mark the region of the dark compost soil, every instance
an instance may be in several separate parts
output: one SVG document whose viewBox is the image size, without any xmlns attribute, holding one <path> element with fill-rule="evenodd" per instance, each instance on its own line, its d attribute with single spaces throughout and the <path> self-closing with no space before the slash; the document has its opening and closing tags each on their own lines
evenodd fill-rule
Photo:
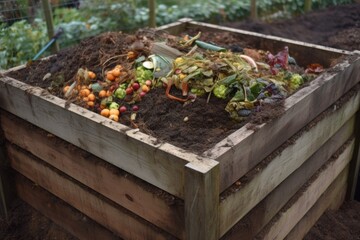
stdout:
<svg viewBox="0 0 360 240">
<path fill-rule="evenodd" d="M 224 103 L 213 100 L 211 108 L 206 105 L 204 100 L 197 101 L 190 107 L 185 107 L 175 102 L 170 102 L 164 106 L 163 99 L 147 98 L 144 102 L 144 106 L 140 112 L 140 117 L 146 124 L 142 130 L 156 136 L 165 141 L 171 142 L 181 136 L 181 143 L 176 145 L 185 148 L 193 146 L 192 151 L 199 152 L 204 151 L 204 147 L 217 142 L 243 125 L 230 121 L 224 109 Z M 350 4 L 312 12 L 291 20 L 278 21 L 270 23 L 245 21 L 225 24 L 232 27 L 323 45 L 341 49 L 352 50 L 360 49 L 360 4 Z M 43 76 L 49 72 L 58 79 L 52 83 L 55 90 L 58 85 L 63 84 L 64 79 L 71 79 L 79 67 L 86 66 L 93 69 L 96 73 L 100 73 L 99 60 L 115 55 L 120 54 L 124 51 L 124 43 L 130 44 L 133 40 L 117 34 L 109 33 L 97 38 L 96 44 L 89 46 L 92 39 L 82 42 L 77 48 L 80 54 L 75 54 L 74 49 L 62 51 L 57 58 L 48 62 L 35 62 L 26 70 L 11 75 L 17 79 L 22 79 L 32 85 L 38 85 L 47 89 L 50 85 L 50 79 L 40 82 L 35 79 Z M 42 218 L 41 214 L 34 211 L 31 207 L 20 201 L 15 203 L 11 211 L 11 217 L 8 222 L 0 221 L 0 239 L 73 239 L 73 237 L 64 232 L 54 224 Z M 307 239 L 360 239 L 360 204 L 356 202 L 351 202 L 343 205 L 339 211 L 332 211 L 325 214 L 305 238 Z M 229 48 L 235 41 L 233 36 L 226 34 L 221 36 L 213 35 L 212 42 Z M 147 122 L 146 117 L 150 118 L 151 114 L 155 114 L 161 119 L 153 123 Z M 248 46 L 252 44 L 245 41 L 241 46 Z M 184 124 L 183 117 L 188 117 L 189 121 Z M 176 113 L 169 116 L 169 109 Z M 207 126 L 212 126 L 212 131 L 207 130 Z M 206 114 L 196 114 L 205 110 Z M 56 75 L 61 69 L 62 75 Z M 207 135 L 210 131 L 214 135 Z M 204 136 L 200 139 L 196 137 Z"/>
</svg>

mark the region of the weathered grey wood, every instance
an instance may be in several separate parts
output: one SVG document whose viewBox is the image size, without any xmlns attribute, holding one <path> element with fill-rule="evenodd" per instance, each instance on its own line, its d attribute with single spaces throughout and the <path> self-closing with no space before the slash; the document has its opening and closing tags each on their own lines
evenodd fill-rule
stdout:
<svg viewBox="0 0 360 240">
<path fill-rule="evenodd" d="M 250 130 L 245 126 L 232 134 L 209 150 L 203 154 L 220 162 L 221 182 L 220 187 L 220 191 L 224 190 L 250 170 L 263 159 L 314 118 L 327 108 L 360 81 L 360 57 L 353 63 L 344 62 L 342 65 L 337 67 L 343 71 L 325 73 L 314 80 L 306 87 L 300 90 L 285 100 L 285 112 L 279 118 L 259 126 L 257 131 Z"/>
<path fill-rule="evenodd" d="M 355 196 L 356 189 L 359 188 L 360 190 L 360 186 L 357 186 L 358 182 L 359 173 L 360 165 L 360 110 L 359 110 L 356 115 L 356 119 L 355 140 L 355 148 L 352 160 L 350 163 L 350 169 L 348 182 L 347 195 L 347 199 L 350 200 L 354 200 Z"/>
<path fill-rule="evenodd" d="M 162 143 L 136 129 L 132 129 L 103 117 L 95 113 L 81 107 L 72 104 L 67 108 L 64 100 L 51 95 L 46 91 L 40 88 L 30 86 L 14 79 L 8 77 L 0 78 L 0 107 L 53 134 L 93 154 L 118 167 L 174 195 L 178 197 L 183 197 L 183 183 L 184 185 L 183 173 L 184 165 L 192 161 L 197 161 L 198 156 L 187 152 L 167 143 Z"/>
<path fill-rule="evenodd" d="M 325 167 L 320 173 L 315 175 L 313 179 L 309 180 L 311 184 L 305 190 L 300 193 L 301 194 L 296 200 L 293 204 L 283 211 L 279 212 L 275 222 L 271 222 L 260 234 L 260 239 L 284 239 L 289 233 L 304 216 L 315 203 L 341 172 L 343 171 L 350 161 L 353 153 L 354 147 L 354 140 L 347 147 L 344 152 L 340 154 L 336 160 L 329 163 Z"/>
<path fill-rule="evenodd" d="M 55 33 L 53 20 L 52 9 L 49 0 L 42 0 L 42 6 L 46 23 L 47 27 L 47 31 L 49 40 L 51 40 L 53 37 Z M 57 53 L 59 50 L 59 44 L 56 42 L 55 41 L 51 47 L 53 53 Z"/>
<path fill-rule="evenodd" d="M 352 117 L 359 108 L 360 102 L 360 91 L 347 102 L 339 109 L 328 115 L 307 132 L 305 132 L 291 145 L 286 148 L 278 155 L 263 169 L 256 173 L 254 177 L 235 193 L 229 196 L 220 203 L 220 231 L 221 235 L 228 231 L 231 227 L 243 217 L 275 188 L 293 172 L 297 169 L 314 153 L 332 136 L 339 130 L 342 125 Z"/>
<path fill-rule="evenodd" d="M 151 28 L 155 28 L 156 26 L 156 1 L 154 0 L 148 0 L 149 12 L 149 27 Z"/>
<path fill-rule="evenodd" d="M 42 162 L 31 155 L 23 152 L 8 144 L 7 149 L 12 153 L 8 155 L 12 167 L 17 171 L 32 181 L 66 202 L 108 229 L 114 232 L 121 237 L 125 239 L 174 239 L 171 235 L 165 232 L 114 203 L 85 187 L 68 177 L 62 174 L 51 167 L 46 165 Z"/>
<path fill-rule="evenodd" d="M 19 174 L 16 172 L 14 180 L 14 186 L 15 186 L 17 195 L 24 201 L 55 223 L 79 239 L 90 239 L 113 240 L 119 240 L 119 238 L 112 232 L 103 227 L 67 204 L 61 200 Z"/>
<path fill-rule="evenodd" d="M 11 202 L 13 201 L 14 197 L 14 193 L 12 187 L 12 178 L 11 176 L 9 164 L 6 152 L 5 143 L 5 137 L 3 133 L 3 127 L 0 122 L 0 219 L 4 219 L 4 220 L 8 219 L 9 215 L 8 211 L 10 208 Z M 0 112 L 0 116 L 1 118 L 1 114 Z"/>
<path fill-rule="evenodd" d="M 189 163 L 185 167 L 185 224 L 186 240 L 198 240 L 202 239 L 211 240 L 215 240 L 219 238 L 219 164 L 215 161 L 201 161 Z"/>
<path fill-rule="evenodd" d="M 160 33 L 163 32 L 165 32 L 170 33 L 174 35 L 178 35 L 182 33 L 183 33 L 186 28 L 187 24 L 187 22 L 189 22 L 192 20 L 189 18 L 182 18 L 184 19 L 180 19 L 176 22 L 164 25 L 156 28 L 156 31 Z"/>
<path fill-rule="evenodd" d="M 351 137 L 354 131 L 355 117 L 353 117 L 343 125 L 339 131 L 335 134 L 300 167 L 287 178 L 258 204 L 231 229 L 221 238 L 224 240 L 238 240 L 240 235 L 244 239 L 254 239 L 255 237 L 261 230 L 278 212 L 290 199 L 310 178 L 325 162 L 329 160 L 332 155 Z"/>
<path fill-rule="evenodd" d="M 167 231 L 178 238 L 184 238 L 184 206 L 180 204 L 173 204 L 155 193 L 161 190 L 152 186 L 146 185 L 139 180 L 135 180 L 126 173 L 121 173 L 117 168 L 66 142 L 52 135 L 48 136 L 46 132 L 42 131 L 38 128 L 6 112 L 1 112 L 0 117 L 0 123 L 4 128 L 4 133 L 7 140 L 28 151 L 35 156 L 41 159 L 59 170 L 69 176 L 113 201 L 138 215 L 146 220 Z M 167 196 L 168 200 L 174 197 L 172 196 Z"/>
<path fill-rule="evenodd" d="M 345 198 L 347 182 L 348 174 L 349 167 L 347 166 L 339 176 L 334 181 L 325 192 L 297 224 L 290 232 L 286 237 L 285 240 L 303 239 L 309 230 L 314 226 L 317 221 L 326 210 L 331 209 L 337 209 L 343 202 Z"/>
</svg>

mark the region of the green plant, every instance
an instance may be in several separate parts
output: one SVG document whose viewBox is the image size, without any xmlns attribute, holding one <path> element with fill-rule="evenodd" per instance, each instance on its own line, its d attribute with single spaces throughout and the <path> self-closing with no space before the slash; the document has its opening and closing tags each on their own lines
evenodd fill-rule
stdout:
<svg viewBox="0 0 360 240">
<path fill-rule="evenodd" d="M 36 54 L 46 43 L 48 39 L 47 36 L 45 23 L 39 19 L 35 19 L 34 23 L 31 25 L 24 20 L 16 22 L 9 27 L 5 27 L 4 25 L 0 25 L 0 68 L 4 69 L 19 65 L 24 63 L 29 60 L 33 58 Z"/>
</svg>

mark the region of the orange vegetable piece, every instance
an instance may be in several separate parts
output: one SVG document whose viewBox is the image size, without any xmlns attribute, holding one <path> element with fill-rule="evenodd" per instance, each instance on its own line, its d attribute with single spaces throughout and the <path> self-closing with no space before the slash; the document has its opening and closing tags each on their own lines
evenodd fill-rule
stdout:
<svg viewBox="0 0 360 240">
<path fill-rule="evenodd" d="M 63 88 L 63 92 L 64 94 L 69 90 L 70 86 L 68 85 Z"/>
<path fill-rule="evenodd" d="M 96 78 L 96 74 L 94 72 L 90 71 L 88 71 L 88 74 L 89 78 L 94 79 Z"/>
<path fill-rule="evenodd" d="M 87 96 L 89 101 L 95 101 L 96 98 L 94 94 L 92 93 L 91 93 Z"/>
<path fill-rule="evenodd" d="M 109 118 L 110 119 L 114 121 L 118 122 L 119 118 L 117 115 L 110 115 Z"/>
<path fill-rule="evenodd" d="M 102 111 L 100 113 L 101 115 L 105 117 L 109 117 L 110 115 L 110 110 L 106 108 L 102 109 Z"/>
<path fill-rule="evenodd" d="M 92 101 L 88 101 L 87 104 L 89 107 L 94 107 L 95 103 Z"/>
<path fill-rule="evenodd" d="M 111 81 L 115 80 L 115 76 L 111 73 L 113 72 L 108 72 L 106 75 L 107 80 Z"/>
<path fill-rule="evenodd" d="M 106 97 L 106 91 L 105 90 L 101 90 L 99 93 L 99 97 L 102 98 Z"/>
<path fill-rule="evenodd" d="M 110 109 L 110 115 L 115 115 L 119 116 L 120 114 L 119 110 L 117 109 Z"/>
<path fill-rule="evenodd" d="M 118 77 L 122 74 L 121 73 L 120 69 L 116 68 L 113 70 L 112 69 L 112 74 L 114 77 Z"/>
<path fill-rule="evenodd" d="M 146 85 L 142 85 L 142 91 L 145 92 L 149 92 L 150 88 Z"/>
</svg>

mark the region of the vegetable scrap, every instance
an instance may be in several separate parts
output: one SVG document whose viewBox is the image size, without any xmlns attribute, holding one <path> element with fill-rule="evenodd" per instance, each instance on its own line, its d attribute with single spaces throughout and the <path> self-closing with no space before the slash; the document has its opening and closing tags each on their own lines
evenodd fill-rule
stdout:
<svg viewBox="0 0 360 240">
<path fill-rule="evenodd" d="M 229 113 L 229 117 L 237 121 L 243 121 L 253 113 L 261 110 L 262 106 L 269 104 L 277 104 L 298 89 L 307 81 L 324 71 L 322 65 L 314 63 L 310 65 L 304 70 L 297 65 L 296 60 L 289 55 L 290 49 L 286 46 L 276 54 L 262 50 L 243 48 L 241 52 L 235 52 L 213 44 L 200 41 L 201 34 L 200 32 L 194 37 L 187 36 L 176 38 L 176 43 L 166 47 L 163 43 L 154 42 L 154 46 L 162 51 L 153 50 L 150 54 L 148 51 L 129 50 L 121 57 L 111 59 L 112 63 L 102 69 L 102 73 L 97 75 L 90 69 L 79 69 L 73 80 L 63 88 L 64 97 L 70 101 L 90 109 L 111 120 L 118 122 L 122 114 L 129 114 L 132 126 L 136 127 L 136 115 L 140 108 L 138 104 L 154 88 L 165 88 L 164 94 L 171 100 L 186 104 L 193 102 L 199 97 L 207 98 L 207 103 L 212 97 L 227 101 L 225 110 Z"/>
</svg>

